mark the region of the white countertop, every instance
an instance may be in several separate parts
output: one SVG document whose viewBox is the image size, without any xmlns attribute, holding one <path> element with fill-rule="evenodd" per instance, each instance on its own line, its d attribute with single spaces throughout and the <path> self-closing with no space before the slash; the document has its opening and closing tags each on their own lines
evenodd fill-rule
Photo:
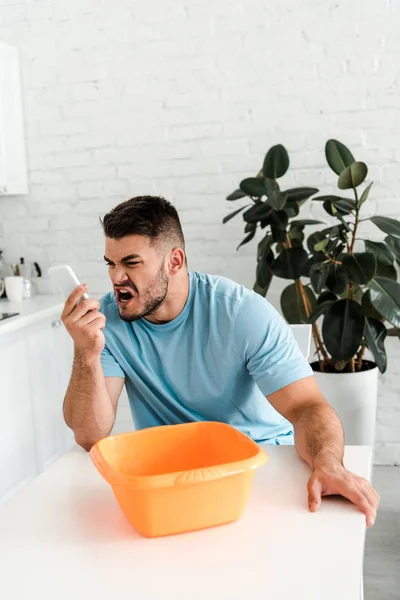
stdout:
<svg viewBox="0 0 400 600">
<path fill-rule="evenodd" d="M 188 534 L 156 539 L 145 539 L 135 532 L 121 512 L 110 488 L 95 469 L 88 454 L 76 446 L 0 509 L 0 590 L 6 600 L 64 600 L 93 598 L 103 600 L 133 598 L 139 600 L 249 600 L 258 598 L 286 600 L 359 600 L 365 530 L 365 518 L 355 506 L 340 498 L 324 499 L 319 513 L 309 513 L 307 505 L 306 483 L 311 471 L 291 446 L 264 446 L 270 455 L 270 462 L 257 472 L 250 500 L 242 519 L 236 523 Z M 371 451 L 368 447 L 348 446 L 345 455 L 345 465 L 352 471 L 369 479 Z"/>
<path fill-rule="evenodd" d="M 16 312 L 21 313 L 17 316 L 8 318 L 4 320 L 0 321 L 0 334 L 5 333 L 9 333 L 47 316 L 54 314 L 60 316 L 64 305 L 64 299 L 58 295 L 36 295 L 29 299 L 25 299 L 21 302 L 11 302 L 6 299 L 0 299 L 0 312 Z"/>
</svg>

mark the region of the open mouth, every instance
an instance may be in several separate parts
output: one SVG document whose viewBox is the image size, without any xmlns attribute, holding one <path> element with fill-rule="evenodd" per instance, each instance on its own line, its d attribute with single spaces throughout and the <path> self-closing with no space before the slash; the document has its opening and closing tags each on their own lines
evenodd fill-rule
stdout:
<svg viewBox="0 0 400 600">
<path fill-rule="evenodd" d="M 127 288 L 123 288 L 119 289 L 115 289 L 117 302 L 122 305 L 126 305 L 131 301 L 134 299 L 134 295 L 132 291 Z"/>
</svg>

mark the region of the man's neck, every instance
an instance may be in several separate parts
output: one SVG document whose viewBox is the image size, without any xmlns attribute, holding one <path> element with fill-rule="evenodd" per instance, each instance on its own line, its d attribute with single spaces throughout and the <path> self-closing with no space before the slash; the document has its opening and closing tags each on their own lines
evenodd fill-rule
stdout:
<svg viewBox="0 0 400 600">
<path fill-rule="evenodd" d="M 166 298 L 158 310 L 144 318 L 154 324 L 163 324 L 171 321 L 177 317 L 182 311 L 187 303 L 189 292 L 189 279 L 188 272 L 186 271 L 180 275 L 180 281 L 174 281 L 174 287 L 170 286 Z"/>
</svg>

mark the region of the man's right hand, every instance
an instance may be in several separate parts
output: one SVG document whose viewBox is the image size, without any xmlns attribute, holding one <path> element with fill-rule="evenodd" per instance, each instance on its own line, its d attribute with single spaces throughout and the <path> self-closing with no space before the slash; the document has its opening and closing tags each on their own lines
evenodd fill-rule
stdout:
<svg viewBox="0 0 400 600">
<path fill-rule="evenodd" d="M 100 303 L 95 298 L 84 299 L 78 305 L 78 302 L 87 289 L 87 284 L 82 284 L 75 288 L 66 301 L 61 317 L 63 323 L 74 341 L 75 350 L 85 358 L 91 358 L 95 356 L 99 356 L 103 349 L 105 344 L 105 338 L 102 330 L 105 326 L 106 320 L 105 316 L 99 311 Z"/>
</svg>

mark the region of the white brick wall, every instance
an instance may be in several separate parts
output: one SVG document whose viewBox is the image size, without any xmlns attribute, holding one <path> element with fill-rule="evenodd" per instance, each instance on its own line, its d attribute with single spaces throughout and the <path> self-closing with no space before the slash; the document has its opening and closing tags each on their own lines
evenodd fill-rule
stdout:
<svg viewBox="0 0 400 600">
<path fill-rule="evenodd" d="M 243 234 L 240 220 L 222 226 L 221 220 L 231 206 L 223 197 L 235 188 L 239 179 L 257 172 L 267 147 L 279 142 L 288 146 L 292 166 L 286 185 L 311 184 L 333 192 L 334 177 L 326 167 L 322 148 L 327 137 L 336 137 L 349 145 L 357 156 L 369 164 L 371 178 L 375 180 L 369 211 L 400 217 L 398 182 L 400 153 L 400 88 L 398 83 L 400 6 L 395 0 L 365 0 L 362 5 L 354 0 L 282 0 L 271 4 L 260 0 L 220 0 L 215 3 L 197 0 L 154 0 L 149 3 L 96 0 L 0 0 L 0 38 L 18 46 L 21 52 L 29 170 L 30 192 L 28 198 L 0 198 L 0 243 L 11 262 L 23 255 L 40 262 L 45 272 L 52 261 L 68 261 L 96 295 L 108 290 L 107 276 L 101 264 L 102 238 L 97 217 L 128 196 L 146 193 L 162 193 L 177 204 L 186 232 L 190 267 L 231 277 L 251 287 L 253 283 L 255 243 L 234 251 Z M 389 369 L 380 394 L 377 436 L 377 461 L 400 464 L 400 343 L 390 339 Z M 271 299 L 278 303 L 280 282 L 273 287 Z M 43 282 L 43 291 L 50 289 L 48 282 Z"/>
</svg>

